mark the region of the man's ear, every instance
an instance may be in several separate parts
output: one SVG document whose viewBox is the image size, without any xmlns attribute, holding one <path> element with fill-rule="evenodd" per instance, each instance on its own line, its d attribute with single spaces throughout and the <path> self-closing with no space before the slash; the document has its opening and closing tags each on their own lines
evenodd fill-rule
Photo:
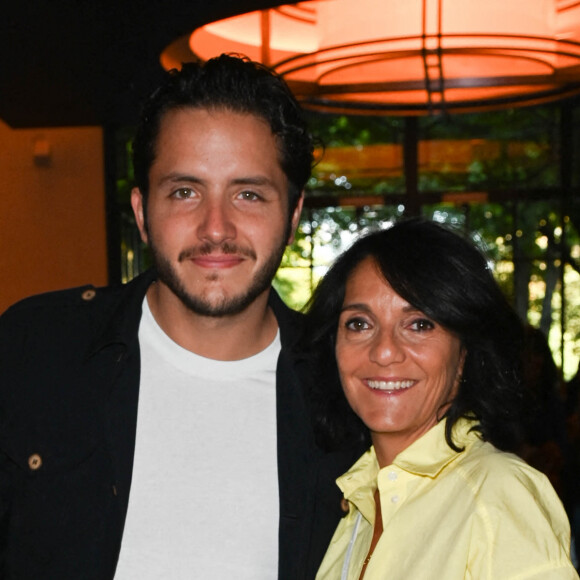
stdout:
<svg viewBox="0 0 580 580">
<path fill-rule="evenodd" d="M 292 244 L 295 238 L 295 233 L 299 223 L 304 201 L 304 191 L 302 191 L 292 215 L 291 223 L 291 227 L 289 237 L 286 243 L 288 245 Z"/>
<path fill-rule="evenodd" d="M 139 188 L 136 187 L 131 190 L 131 204 L 142 241 L 145 243 L 148 243 L 148 238 L 147 229 L 145 223 L 145 217 L 143 204 L 144 202 L 143 196 Z"/>
</svg>

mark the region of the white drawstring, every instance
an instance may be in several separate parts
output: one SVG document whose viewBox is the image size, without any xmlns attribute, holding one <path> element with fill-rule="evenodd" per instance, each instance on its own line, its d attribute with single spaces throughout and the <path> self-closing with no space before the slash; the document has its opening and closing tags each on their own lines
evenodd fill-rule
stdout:
<svg viewBox="0 0 580 580">
<path fill-rule="evenodd" d="M 362 518 L 361 512 L 358 512 L 355 523 L 354 527 L 344 560 L 342 569 L 341 580 L 348 580 L 348 572 L 349 568 L 355 541 L 357 535 L 360 522 Z"/>
</svg>

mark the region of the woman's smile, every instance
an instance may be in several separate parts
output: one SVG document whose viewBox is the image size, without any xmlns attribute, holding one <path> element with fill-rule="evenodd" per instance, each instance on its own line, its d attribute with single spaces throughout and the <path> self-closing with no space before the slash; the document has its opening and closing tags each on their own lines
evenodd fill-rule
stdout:
<svg viewBox="0 0 580 580">
<path fill-rule="evenodd" d="M 388 392 L 392 392 L 406 390 L 412 387 L 417 381 L 410 380 L 383 379 L 366 379 L 365 382 L 367 386 L 374 390 L 384 391 Z"/>
<path fill-rule="evenodd" d="M 369 429 L 378 455 L 390 460 L 434 426 L 444 415 L 456 393 L 463 366 L 464 352 L 459 338 L 414 307 L 396 293 L 382 275 L 373 259 L 367 257 L 353 270 L 346 284 L 344 301 L 339 320 L 335 350 L 342 386 L 349 404 Z"/>
</svg>

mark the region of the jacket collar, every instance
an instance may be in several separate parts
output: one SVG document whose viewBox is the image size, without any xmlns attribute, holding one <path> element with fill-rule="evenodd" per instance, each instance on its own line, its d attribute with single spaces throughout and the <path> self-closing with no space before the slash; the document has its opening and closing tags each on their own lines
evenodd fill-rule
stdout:
<svg viewBox="0 0 580 580">
<path fill-rule="evenodd" d="M 104 348 L 114 344 L 120 345 L 126 348 L 129 343 L 136 338 L 142 314 L 142 304 L 149 286 L 156 280 L 157 276 L 155 270 L 149 269 L 126 284 L 115 289 L 122 294 L 120 299 L 109 312 L 104 321 L 102 331 L 98 333 L 89 350 L 88 357 L 92 356 Z"/>
<path fill-rule="evenodd" d="M 288 348 L 296 344 L 300 337 L 302 325 L 302 314 L 289 308 L 282 300 L 274 288 L 271 288 L 268 303 L 269 307 L 272 309 L 277 320 L 280 331 L 280 336 L 282 347 Z"/>
</svg>

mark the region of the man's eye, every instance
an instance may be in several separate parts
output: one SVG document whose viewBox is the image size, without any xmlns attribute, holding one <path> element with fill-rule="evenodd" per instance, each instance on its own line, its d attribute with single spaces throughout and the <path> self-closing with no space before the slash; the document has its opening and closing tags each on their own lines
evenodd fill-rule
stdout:
<svg viewBox="0 0 580 580">
<path fill-rule="evenodd" d="M 359 318 L 348 319 L 345 323 L 345 327 L 350 331 L 359 332 L 365 330 L 369 328 L 369 324 L 365 319 Z"/>
<path fill-rule="evenodd" d="M 414 320 L 411 325 L 412 330 L 420 332 L 426 331 L 434 329 L 435 325 L 431 320 L 424 318 Z"/>
<path fill-rule="evenodd" d="M 179 188 L 172 193 L 173 196 L 179 199 L 188 199 L 194 196 L 194 191 L 190 188 Z"/>
<path fill-rule="evenodd" d="M 243 191 L 239 194 L 239 198 L 240 198 L 247 201 L 255 201 L 261 199 L 259 195 L 255 192 L 251 191 Z"/>
</svg>

